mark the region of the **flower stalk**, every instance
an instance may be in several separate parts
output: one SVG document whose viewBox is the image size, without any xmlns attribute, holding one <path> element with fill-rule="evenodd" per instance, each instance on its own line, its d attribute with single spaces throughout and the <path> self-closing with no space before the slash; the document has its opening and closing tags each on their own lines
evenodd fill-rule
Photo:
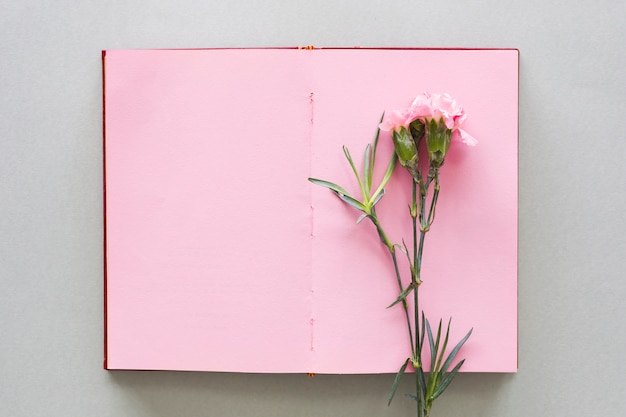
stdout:
<svg viewBox="0 0 626 417">
<path fill-rule="evenodd" d="M 425 94 L 417 96 L 408 109 L 393 111 L 382 117 L 373 143 L 366 146 L 362 176 L 358 171 L 348 150 L 344 146 L 344 153 L 356 177 L 362 196 L 360 200 L 352 196 L 343 188 L 333 183 L 309 177 L 310 182 L 330 189 L 341 200 L 362 212 L 357 223 L 368 217 L 376 229 L 379 237 L 390 254 L 400 295 L 387 308 L 402 304 L 408 332 L 411 356 L 404 361 L 394 379 L 388 398 L 388 405 L 392 401 L 402 376 L 410 362 L 415 372 L 415 394 L 405 394 L 416 402 L 417 417 L 429 417 L 434 402 L 447 388 L 465 361 L 461 360 L 452 366 L 459 351 L 471 335 L 472 329 L 447 353 L 451 320 L 449 319 L 444 336 L 441 319 L 434 337 L 431 326 L 419 304 L 420 288 L 422 284 L 422 265 L 426 234 L 430 231 L 434 221 L 440 192 L 440 172 L 452 142 L 459 140 L 469 145 L 476 145 L 476 140 L 460 128 L 466 117 L 462 108 L 447 94 Z M 409 207 L 409 214 L 412 224 L 412 252 L 408 249 L 403 239 L 401 245 L 395 244 L 384 230 L 375 209 L 376 205 L 385 194 L 385 187 L 391 178 L 397 161 L 411 176 L 411 201 Z M 394 151 L 380 184 L 373 193 L 372 179 L 380 130 L 391 132 Z M 397 258 L 397 248 L 407 255 L 411 282 L 404 286 Z M 427 161 L 420 161 L 420 146 L 426 147 Z M 423 347 L 427 342 L 431 360 L 425 362 Z M 407 302 L 407 298 L 413 292 L 412 306 Z M 426 362 L 428 369 L 423 368 Z"/>
</svg>

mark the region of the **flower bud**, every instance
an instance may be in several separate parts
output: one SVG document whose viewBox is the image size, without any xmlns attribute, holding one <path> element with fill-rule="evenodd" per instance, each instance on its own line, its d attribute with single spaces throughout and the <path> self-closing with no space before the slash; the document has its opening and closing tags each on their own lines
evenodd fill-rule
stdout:
<svg viewBox="0 0 626 417">
<path fill-rule="evenodd" d="M 417 174 L 418 166 L 418 152 L 416 143 L 406 127 L 402 126 L 399 130 L 394 130 L 392 138 L 393 140 L 395 152 L 401 165 L 409 171 L 414 178 Z"/>
<path fill-rule="evenodd" d="M 450 146 L 452 133 L 452 129 L 448 129 L 443 118 L 437 120 L 433 119 L 426 119 L 426 143 L 429 155 L 429 160 L 432 167 L 437 168 L 441 167 L 444 163 L 445 157 Z"/>
</svg>

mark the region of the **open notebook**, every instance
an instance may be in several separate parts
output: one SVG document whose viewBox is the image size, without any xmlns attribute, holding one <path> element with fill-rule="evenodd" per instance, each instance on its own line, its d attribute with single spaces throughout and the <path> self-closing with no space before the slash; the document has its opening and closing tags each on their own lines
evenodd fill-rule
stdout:
<svg viewBox="0 0 626 417">
<path fill-rule="evenodd" d="M 441 172 L 441 190 L 436 219 L 425 245 L 420 303 L 431 323 L 453 316 L 451 340 L 459 340 L 472 326 L 475 330 L 458 357 L 467 359 L 461 371 L 514 372 L 517 368 L 517 224 L 518 50 L 312 49 L 104 50 L 105 252 L 105 369 L 183 370 L 280 373 L 395 373 L 409 353 L 402 308 L 385 308 L 399 295 L 391 263 L 370 222 L 356 223 L 359 213 L 336 198 L 330 191 L 307 182 L 309 176 L 333 181 L 356 193 L 357 185 L 340 147 L 346 145 L 359 165 L 366 145 L 373 140 L 383 111 L 404 107 L 422 91 L 451 93 L 469 114 L 464 128 L 480 142 L 473 149 L 454 142 Z M 403 174 L 393 178 L 377 210 L 394 242 L 411 241 L 407 204 L 410 198 L 409 178 Z M 378 155 L 379 179 L 393 150 L 389 135 L 381 134 Z"/>
</svg>

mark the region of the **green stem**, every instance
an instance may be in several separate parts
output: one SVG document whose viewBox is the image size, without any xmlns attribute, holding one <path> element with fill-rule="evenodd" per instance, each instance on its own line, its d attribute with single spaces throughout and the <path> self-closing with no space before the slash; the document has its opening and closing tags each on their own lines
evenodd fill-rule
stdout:
<svg viewBox="0 0 626 417">
<path fill-rule="evenodd" d="M 418 258 L 418 252 L 416 243 L 417 239 L 417 229 L 416 225 L 417 219 L 417 192 L 418 184 L 414 179 L 412 182 L 412 206 L 411 213 L 413 228 L 413 243 L 414 241 L 413 250 L 413 257 L 414 263 Z M 413 278 L 417 278 L 417 271 L 413 267 Z M 419 179 L 421 182 L 421 177 Z"/>
<path fill-rule="evenodd" d="M 418 249 L 416 244 L 417 230 L 417 189 L 418 185 L 414 179 L 412 182 L 412 207 L 411 212 L 413 231 L 413 260 L 414 264 L 411 269 L 412 271 L 411 275 L 412 281 L 416 285 L 413 292 L 414 296 L 414 312 L 415 334 L 415 345 L 418 353 L 415 359 L 421 367 L 421 349 L 419 337 L 419 312 L 418 295 L 420 279 L 418 265 L 416 261 L 418 258 Z"/>
<path fill-rule="evenodd" d="M 383 242 L 390 252 L 394 252 L 394 246 L 390 239 L 388 238 L 381 225 L 373 208 L 370 214 L 366 215 L 372 222 L 375 226 L 382 242 Z"/>
<path fill-rule="evenodd" d="M 384 231 L 373 209 L 372 212 L 368 217 L 376 227 L 381 240 L 388 249 L 393 261 L 395 272 L 400 293 L 402 294 L 403 288 L 396 255 L 395 246 L 391 242 Z M 408 332 L 411 348 L 412 357 L 415 357 L 416 353 L 416 349 L 413 340 L 413 334 L 409 317 L 408 306 L 406 300 L 402 300 L 403 307 L 407 324 Z"/>
<path fill-rule="evenodd" d="M 434 188 L 433 195 L 431 205 L 429 212 L 428 219 L 427 223 L 429 228 L 434 221 L 436 209 L 436 205 L 440 189 L 438 174 L 439 174 L 439 170 L 435 168 L 433 175 L 434 185 L 433 190 Z"/>
<path fill-rule="evenodd" d="M 413 336 L 412 329 L 410 324 L 408 306 L 405 298 L 402 302 L 403 307 L 407 324 L 409 339 L 411 347 L 411 351 L 412 357 L 416 357 L 416 350 L 415 346 L 413 342 Z M 403 291 L 401 279 L 397 261 L 396 253 L 395 250 L 390 250 L 394 265 L 394 267 L 400 292 Z M 413 290 L 416 291 L 417 289 Z"/>
<path fill-rule="evenodd" d="M 425 236 L 429 230 L 434 220 L 440 187 L 439 182 L 439 169 L 431 167 L 426 181 L 422 189 L 420 211 L 419 215 L 420 223 L 420 236 L 415 268 L 417 272 L 418 277 L 421 277 L 421 266 L 422 262 Z M 423 400 L 423 417 L 429 417 L 432 405 L 432 401 L 428 399 L 432 393 L 429 388 Z M 429 209 L 426 211 L 426 199 L 430 186 L 434 182 L 432 195 Z M 433 370 L 430 370 L 427 386 L 436 381 L 431 379 Z M 426 217 L 426 212 L 429 215 Z"/>
<path fill-rule="evenodd" d="M 416 397 L 418 417 L 422 417 L 424 408 L 424 398 L 422 398 L 423 389 L 419 371 L 422 367 L 421 354 L 422 349 L 420 341 L 419 303 L 419 284 L 421 283 L 420 274 L 421 254 L 423 246 L 423 234 L 420 235 L 420 244 L 418 249 L 417 238 L 417 191 L 419 186 L 420 192 L 420 213 L 423 209 L 422 199 L 421 196 L 422 192 L 421 175 L 416 182 L 415 178 L 412 182 L 412 193 L 411 212 L 413 232 L 413 260 L 414 264 L 411 269 L 412 273 L 412 282 L 416 285 L 413 292 L 414 298 L 414 313 L 415 335 L 415 345 L 417 349 L 417 353 L 414 357 L 414 362 L 417 362 L 419 369 L 415 370 Z"/>
<path fill-rule="evenodd" d="M 419 380 L 418 373 L 417 371 L 415 372 L 416 378 L 416 384 L 417 414 L 418 417 L 423 417 L 423 414 L 424 408 L 422 404 L 420 381 Z"/>
<path fill-rule="evenodd" d="M 417 354 L 416 361 L 421 365 L 421 354 L 422 350 L 421 341 L 422 336 L 419 325 L 419 298 L 418 289 L 421 282 L 421 268 L 424 248 L 425 236 L 434 220 L 439 191 L 439 169 L 431 167 L 424 183 L 420 174 L 412 183 L 412 199 L 411 214 L 413 226 L 413 252 L 412 279 L 416 286 L 414 291 L 415 339 L 415 345 L 417 349 Z M 416 393 L 418 412 L 418 417 L 429 417 L 432 404 L 427 398 L 422 396 L 424 388 L 422 385 L 427 382 L 421 380 L 418 372 L 416 372 Z M 434 180 L 433 192 L 430 207 L 427 211 L 426 209 L 426 198 L 430 187 Z M 419 240 L 417 234 L 418 220 L 419 218 Z M 419 206 L 417 205 L 418 191 L 419 188 Z"/>
<path fill-rule="evenodd" d="M 434 220 L 436 205 L 439 193 L 438 169 L 431 167 L 425 182 L 420 172 L 412 182 L 412 200 L 410 208 L 410 214 L 412 218 L 413 236 L 413 253 L 411 269 L 411 285 L 413 285 L 414 309 L 414 316 L 413 323 L 415 327 L 413 332 L 407 300 L 402 300 L 407 325 L 412 357 L 412 362 L 415 369 L 415 382 L 417 410 L 417 417 L 429 417 L 432 403 L 424 392 L 428 384 L 421 376 L 423 372 L 421 355 L 424 332 L 420 330 L 419 301 L 419 287 L 421 283 L 421 268 L 424 246 L 425 236 Z M 392 259 L 400 294 L 404 291 L 398 265 L 395 247 L 384 231 L 374 210 L 368 216 L 376 228 L 382 242 L 388 249 Z M 434 185 L 430 207 L 426 211 L 426 199 L 430 185 L 434 180 Z M 419 222 L 419 239 L 418 236 L 418 220 Z"/>
</svg>

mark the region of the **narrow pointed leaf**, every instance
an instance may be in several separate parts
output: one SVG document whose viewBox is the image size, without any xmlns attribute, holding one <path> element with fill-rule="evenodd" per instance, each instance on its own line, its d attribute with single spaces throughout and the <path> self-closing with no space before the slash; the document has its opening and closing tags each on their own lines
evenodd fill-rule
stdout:
<svg viewBox="0 0 626 417">
<path fill-rule="evenodd" d="M 369 198 L 369 193 L 366 194 L 365 192 L 363 183 L 350 154 L 350 153 L 347 147 L 343 146 L 344 155 L 345 155 L 357 179 L 359 187 L 361 191 L 364 198 L 364 199 Z"/>
<path fill-rule="evenodd" d="M 418 351 L 418 353 L 421 357 L 421 350 L 424 344 L 425 330 L 425 323 L 426 321 L 425 316 L 423 310 L 422 312 L 422 319 L 421 332 L 420 343 Z"/>
<path fill-rule="evenodd" d="M 308 180 L 314 184 L 324 187 L 328 188 L 338 193 L 340 193 L 344 195 L 349 195 L 349 192 L 340 186 L 331 182 L 314 178 L 308 178 Z"/>
<path fill-rule="evenodd" d="M 374 194 L 372 196 L 373 201 L 379 193 L 381 193 L 390 179 L 393 173 L 394 169 L 396 165 L 397 159 L 395 152 L 394 152 L 388 165 L 387 169 L 381 182 Z"/>
<path fill-rule="evenodd" d="M 414 396 L 416 395 L 405 393 L 407 394 L 404 394 L 405 397 L 409 399 L 411 399 L 417 402 L 418 400 L 417 396 Z"/>
<path fill-rule="evenodd" d="M 413 285 L 409 285 L 405 290 L 403 290 L 396 300 L 386 308 L 390 308 L 394 306 L 400 302 L 405 300 L 406 298 L 414 288 L 414 286 Z"/>
<path fill-rule="evenodd" d="M 369 196 L 366 198 L 369 198 L 372 181 L 373 173 L 373 164 L 371 160 L 371 154 L 372 152 L 370 143 L 366 147 L 364 156 L 363 165 L 363 170 L 364 192 L 364 196 Z"/>
<path fill-rule="evenodd" d="M 394 396 L 396 392 L 397 388 L 402 376 L 404 373 L 409 362 L 410 358 L 407 358 L 399 370 L 393 382 L 391 390 L 388 397 L 388 406 L 390 405 Z"/>
<path fill-rule="evenodd" d="M 374 198 L 370 203 L 373 208 L 382 198 L 385 194 L 386 193 L 385 189 L 381 189 L 383 190 L 377 195 Z"/>
<path fill-rule="evenodd" d="M 378 143 L 380 134 L 380 128 L 377 128 L 376 134 L 373 143 L 371 157 L 371 165 L 373 166 L 374 164 L 376 153 Z M 383 121 L 384 117 L 384 112 L 383 112 L 379 121 L 379 122 L 378 126 Z"/>
<path fill-rule="evenodd" d="M 442 323 L 442 319 L 440 319 L 438 326 L 437 336 L 436 339 L 436 343 L 438 349 L 439 345 L 441 337 Z"/>
<path fill-rule="evenodd" d="M 445 352 L 446 351 L 449 338 L 449 332 L 451 324 L 451 318 L 450 318 L 448 323 L 445 337 L 443 345 L 440 351 L 439 358 L 438 356 L 437 362 L 437 366 L 436 364 L 437 369 L 441 369 L 441 366 Z"/>
<path fill-rule="evenodd" d="M 333 190 L 338 197 L 343 201 L 356 208 L 364 212 L 366 212 L 366 207 L 359 201 L 348 195 L 345 195 L 341 193 L 337 192 Z"/>
<path fill-rule="evenodd" d="M 431 400 L 434 400 L 440 396 L 450 384 L 460 368 L 464 364 L 465 359 L 463 359 L 455 366 L 449 374 L 444 378 L 431 397 Z"/>
<path fill-rule="evenodd" d="M 410 266 L 411 264 L 411 271 L 413 271 L 413 266 L 409 252 L 408 248 L 403 238 L 402 241 L 402 242 L 404 250 L 403 251 L 407 257 L 407 259 Z"/>
<path fill-rule="evenodd" d="M 394 248 L 395 247 L 399 250 L 406 255 L 407 253 L 406 244 L 404 247 L 398 244 L 394 244 Z"/>
<path fill-rule="evenodd" d="M 364 219 L 367 217 L 367 214 L 365 213 L 360 216 L 359 217 L 356 222 L 358 224 Z"/>
<path fill-rule="evenodd" d="M 473 330 L 473 328 L 468 331 L 468 332 L 464 337 L 455 347 L 447 358 L 445 362 L 442 367 L 442 373 L 446 373 L 448 368 L 454 359 L 456 355 L 463 345 L 467 340 L 470 336 Z"/>
<path fill-rule="evenodd" d="M 426 326 L 429 344 L 431 356 L 431 366 L 430 370 L 431 374 L 435 372 L 434 365 L 434 363 L 436 355 L 436 349 L 434 339 L 432 333 L 431 327 L 428 320 L 426 318 Z"/>
<path fill-rule="evenodd" d="M 369 174 L 369 188 L 371 189 L 373 178 L 376 154 L 380 133 L 380 129 L 378 126 L 376 133 L 372 146 L 370 155 L 369 160 L 369 164 L 371 168 Z M 384 116 L 384 111 L 379 122 L 379 126 L 382 121 Z"/>
</svg>

